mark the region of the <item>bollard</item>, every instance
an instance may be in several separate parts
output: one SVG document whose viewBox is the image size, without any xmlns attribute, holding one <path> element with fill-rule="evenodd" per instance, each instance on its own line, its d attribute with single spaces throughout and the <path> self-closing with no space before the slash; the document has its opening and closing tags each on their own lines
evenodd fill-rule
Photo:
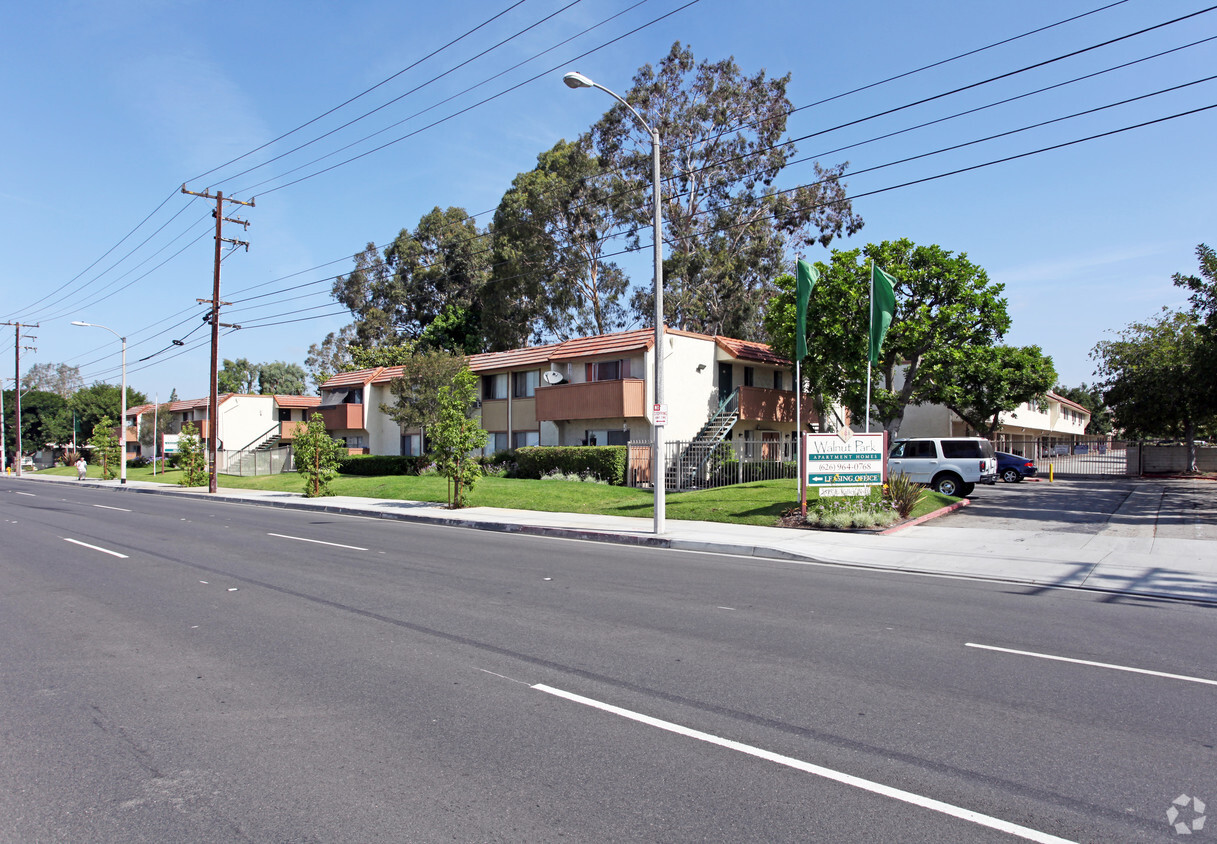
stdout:
<svg viewBox="0 0 1217 844">
<path fill-rule="evenodd" d="M 1049 467 L 1049 480 L 1051 484 L 1054 480 L 1054 464 L 1050 462 Z"/>
</svg>

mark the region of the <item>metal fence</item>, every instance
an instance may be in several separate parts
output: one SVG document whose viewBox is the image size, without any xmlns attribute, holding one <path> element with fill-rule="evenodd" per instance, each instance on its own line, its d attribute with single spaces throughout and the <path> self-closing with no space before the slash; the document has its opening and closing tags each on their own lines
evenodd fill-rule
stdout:
<svg viewBox="0 0 1217 844">
<path fill-rule="evenodd" d="M 796 461 L 790 452 L 791 444 L 774 441 L 750 441 L 731 443 L 706 444 L 693 441 L 674 441 L 665 443 L 666 489 L 671 490 L 705 489 L 764 480 L 797 477 Z M 631 441 L 628 446 L 627 484 L 634 487 L 648 487 L 652 485 L 651 462 L 652 443 L 646 441 Z"/>
<path fill-rule="evenodd" d="M 217 472 L 223 474 L 245 476 L 267 475 L 295 471 L 291 447 L 280 447 L 272 449 L 245 451 L 219 452 L 217 456 Z"/>
<path fill-rule="evenodd" d="M 1105 437 L 1050 437 L 1024 438 L 999 435 L 994 441 L 994 448 L 998 451 L 1016 454 L 1034 460 L 1041 475 L 1048 475 L 1050 465 L 1055 476 L 1122 476 L 1138 473 L 1138 467 L 1129 465 L 1129 444 L 1121 440 L 1110 440 Z"/>
</svg>

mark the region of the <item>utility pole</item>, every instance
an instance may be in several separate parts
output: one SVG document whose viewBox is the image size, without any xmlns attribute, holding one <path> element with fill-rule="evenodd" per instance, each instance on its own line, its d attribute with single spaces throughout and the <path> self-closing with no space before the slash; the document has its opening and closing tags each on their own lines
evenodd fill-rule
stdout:
<svg viewBox="0 0 1217 844">
<path fill-rule="evenodd" d="M 0 325 L 11 325 L 15 327 L 15 453 L 14 459 L 16 476 L 20 477 L 22 473 L 21 399 L 20 351 L 24 349 L 34 351 L 34 346 L 21 346 L 22 336 L 21 331 L 23 324 L 18 322 L 5 322 Z M 41 326 L 37 324 L 24 324 L 26 328 L 36 328 Z M 32 340 L 37 338 L 27 334 L 26 339 Z M 0 442 L 0 450 L 4 443 Z"/>
<path fill-rule="evenodd" d="M 256 206 L 253 198 L 248 202 L 226 197 L 218 190 L 214 196 L 206 191 L 201 193 L 189 191 L 183 183 L 181 193 L 217 201 L 213 215 L 216 220 L 214 263 L 213 296 L 209 299 L 198 299 L 198 303 L 210 303 L 211 309 L 208 320 L 211 325 L 211 358 L 208 443 L 209 463 L 209 493 L 216 493 L 218 489 L 217 480 L 217 440 L 219 416 L 218 411 L 218 373 L 219 363 L 218 348 L 220 327 L 240 328 L 240 326 L 220 323 L 219 318 L 220 306 L 231 304 L 220 300 L 221 251 L 223 242 L 244 246 L 247 252 L 250 245 L 246 242 L 223 237 L 222 224 L 226 221 L 241 225 L 247 230 L 249 222 L 233 218 L 226 218 L 223 213 L 223 202 L 252 207 Z"/>
</svg>

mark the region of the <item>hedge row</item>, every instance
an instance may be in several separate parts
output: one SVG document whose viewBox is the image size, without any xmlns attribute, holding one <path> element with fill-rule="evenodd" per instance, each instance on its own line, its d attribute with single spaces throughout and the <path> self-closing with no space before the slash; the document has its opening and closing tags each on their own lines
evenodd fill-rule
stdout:
<svg viewBox="0 0 1217 844">
<path fill-rule="evenodd" d="M 339 459 L 339 472 L 343 474 L 367 476 L 404 475 L 417 475 L 423 466 L 427 465 L 427 459 L 422 456 L 370 455 L 348 455 Z"/>
<path fill-rule="evenodd" d="M 516 465 L 515 476 L 522 478 L 540 479 L 544 475 L 556 470 L 566 474 L 591 474 L 614 485 L 625 485 L 627 459 L 627 446 L 607 446 L 561 447 L 542 446 L 518 448 L 515 452 Z"/>
</svg>

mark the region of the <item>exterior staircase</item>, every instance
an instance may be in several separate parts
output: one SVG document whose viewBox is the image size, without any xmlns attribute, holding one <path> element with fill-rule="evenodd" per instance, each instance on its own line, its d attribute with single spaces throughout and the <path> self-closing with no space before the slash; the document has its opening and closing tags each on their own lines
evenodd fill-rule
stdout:
<svg viewBox="0 0 1217 844">
<path fill-rule="evenodd" d="M 717 411 L 705 424 L 690 443 L 682 449 L 675 463 L 665 467 L 665 479 L 668 489 L 686 489 L 694 487 L 709 460 L 721 444 L 726 440 L 739 417 L 739 389 L 735 388 L 721 403 Z"/>
</svg>

